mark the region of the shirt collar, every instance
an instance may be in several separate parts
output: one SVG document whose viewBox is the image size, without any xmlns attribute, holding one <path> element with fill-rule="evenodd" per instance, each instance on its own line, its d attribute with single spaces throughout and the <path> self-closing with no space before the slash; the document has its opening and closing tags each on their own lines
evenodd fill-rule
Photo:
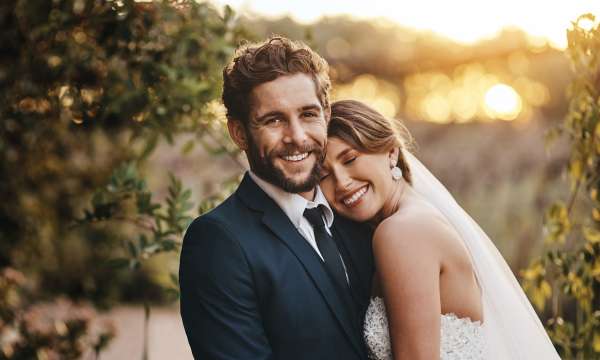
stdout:
<svg viewBox="0 0 600 360">
<path fill-rule="evenodd" d="M 304 210 L 307 208 L 313 208 L 323 204 L 323 210 L 326 226 L 331 227 L 334 217 L 333 212 L 319 186 L 317 185 L 313 201 L 310 201 L 297 194 L 287 192 L 280 188 L 262 179 L 257 175 L 251 171 L 249 171 L 249 175 L 255 182 L 270 198 L 274 200 L 277 204 L 284 212 L 292 222 L 297 229 L 300 225 L 300 222 L 303 217 Z"/>
</svg>

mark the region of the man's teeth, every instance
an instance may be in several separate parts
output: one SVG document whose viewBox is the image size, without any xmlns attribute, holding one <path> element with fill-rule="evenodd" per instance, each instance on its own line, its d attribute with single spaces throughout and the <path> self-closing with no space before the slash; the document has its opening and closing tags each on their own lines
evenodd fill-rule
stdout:
<svg viewBox="0 0 600 360">
<path fill-rule="evenodd" d="M 360 198 L 366 193 L 367 189 L 367 187 L 365 186 L 356 192 L 350 197 L 346 199 L 344 199 L 344 203 L 347 205 L 350 205 L 357 201 Z"/>
<path fill-rule="evenodd" d="M 306 158 L 309 154 L 308 152 L 304 152 L 306 153 L 296 154 L 292 155 L 284 156 L 282 158 L 287 161 L 300 161 Z"/>
</svg>

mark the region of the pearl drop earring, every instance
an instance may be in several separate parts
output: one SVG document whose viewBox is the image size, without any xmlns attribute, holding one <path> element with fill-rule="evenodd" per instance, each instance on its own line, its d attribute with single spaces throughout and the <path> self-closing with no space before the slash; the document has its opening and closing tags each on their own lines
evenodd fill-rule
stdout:
<svg viewBox="0 0 600 360">
<path fill-rule="evenodd" d="M 391 169 L 391 173 L 393 180 L 397 181 L 401 179 L 403 174 L 401 169 L 397 166 L 395 166 Z"/>
</svg>

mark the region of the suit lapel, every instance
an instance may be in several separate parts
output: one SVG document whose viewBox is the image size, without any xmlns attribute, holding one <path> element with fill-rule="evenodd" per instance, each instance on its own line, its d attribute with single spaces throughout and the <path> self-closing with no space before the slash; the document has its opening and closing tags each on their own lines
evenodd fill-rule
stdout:
<svg viewBox="0 0 600 360">
<path fill-rule="evenodd" d="M 238 190 L 238 194 L 250 207 L 264 212 L 262 219 L 263 223 L 284 243 L 297 258 L 306 271 L 332 311 L 346 335 L 354 346 L 357 352 L 362 355 L 362 341 L 357 335 L 354 324 L 346 311 L 347 307 L 337 293 L 332 282 L 321 263 L 321 260 L 306 240 L 302 237 L 286 215 L 273 200 L 266 195 L 246 174 Z"/>
</svg>

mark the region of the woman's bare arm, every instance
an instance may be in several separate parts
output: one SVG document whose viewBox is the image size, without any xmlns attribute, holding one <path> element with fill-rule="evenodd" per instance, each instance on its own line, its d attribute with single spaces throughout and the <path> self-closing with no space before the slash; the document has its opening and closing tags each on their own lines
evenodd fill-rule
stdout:
<svg viewBox="0 0 600 360">
<path fill-rule="evenodd" d="M 439 241 L 447 235 L 447 229 L 435 220 L 414 216 L 393 216 L 380 224 L 374 233 L 373 246 L 377 270 L 386 306 L 393 354 L 395 360 L 440 359 L 440 319 L 441 309 L 439 285 L 444 240 Z"/>
</svg>

